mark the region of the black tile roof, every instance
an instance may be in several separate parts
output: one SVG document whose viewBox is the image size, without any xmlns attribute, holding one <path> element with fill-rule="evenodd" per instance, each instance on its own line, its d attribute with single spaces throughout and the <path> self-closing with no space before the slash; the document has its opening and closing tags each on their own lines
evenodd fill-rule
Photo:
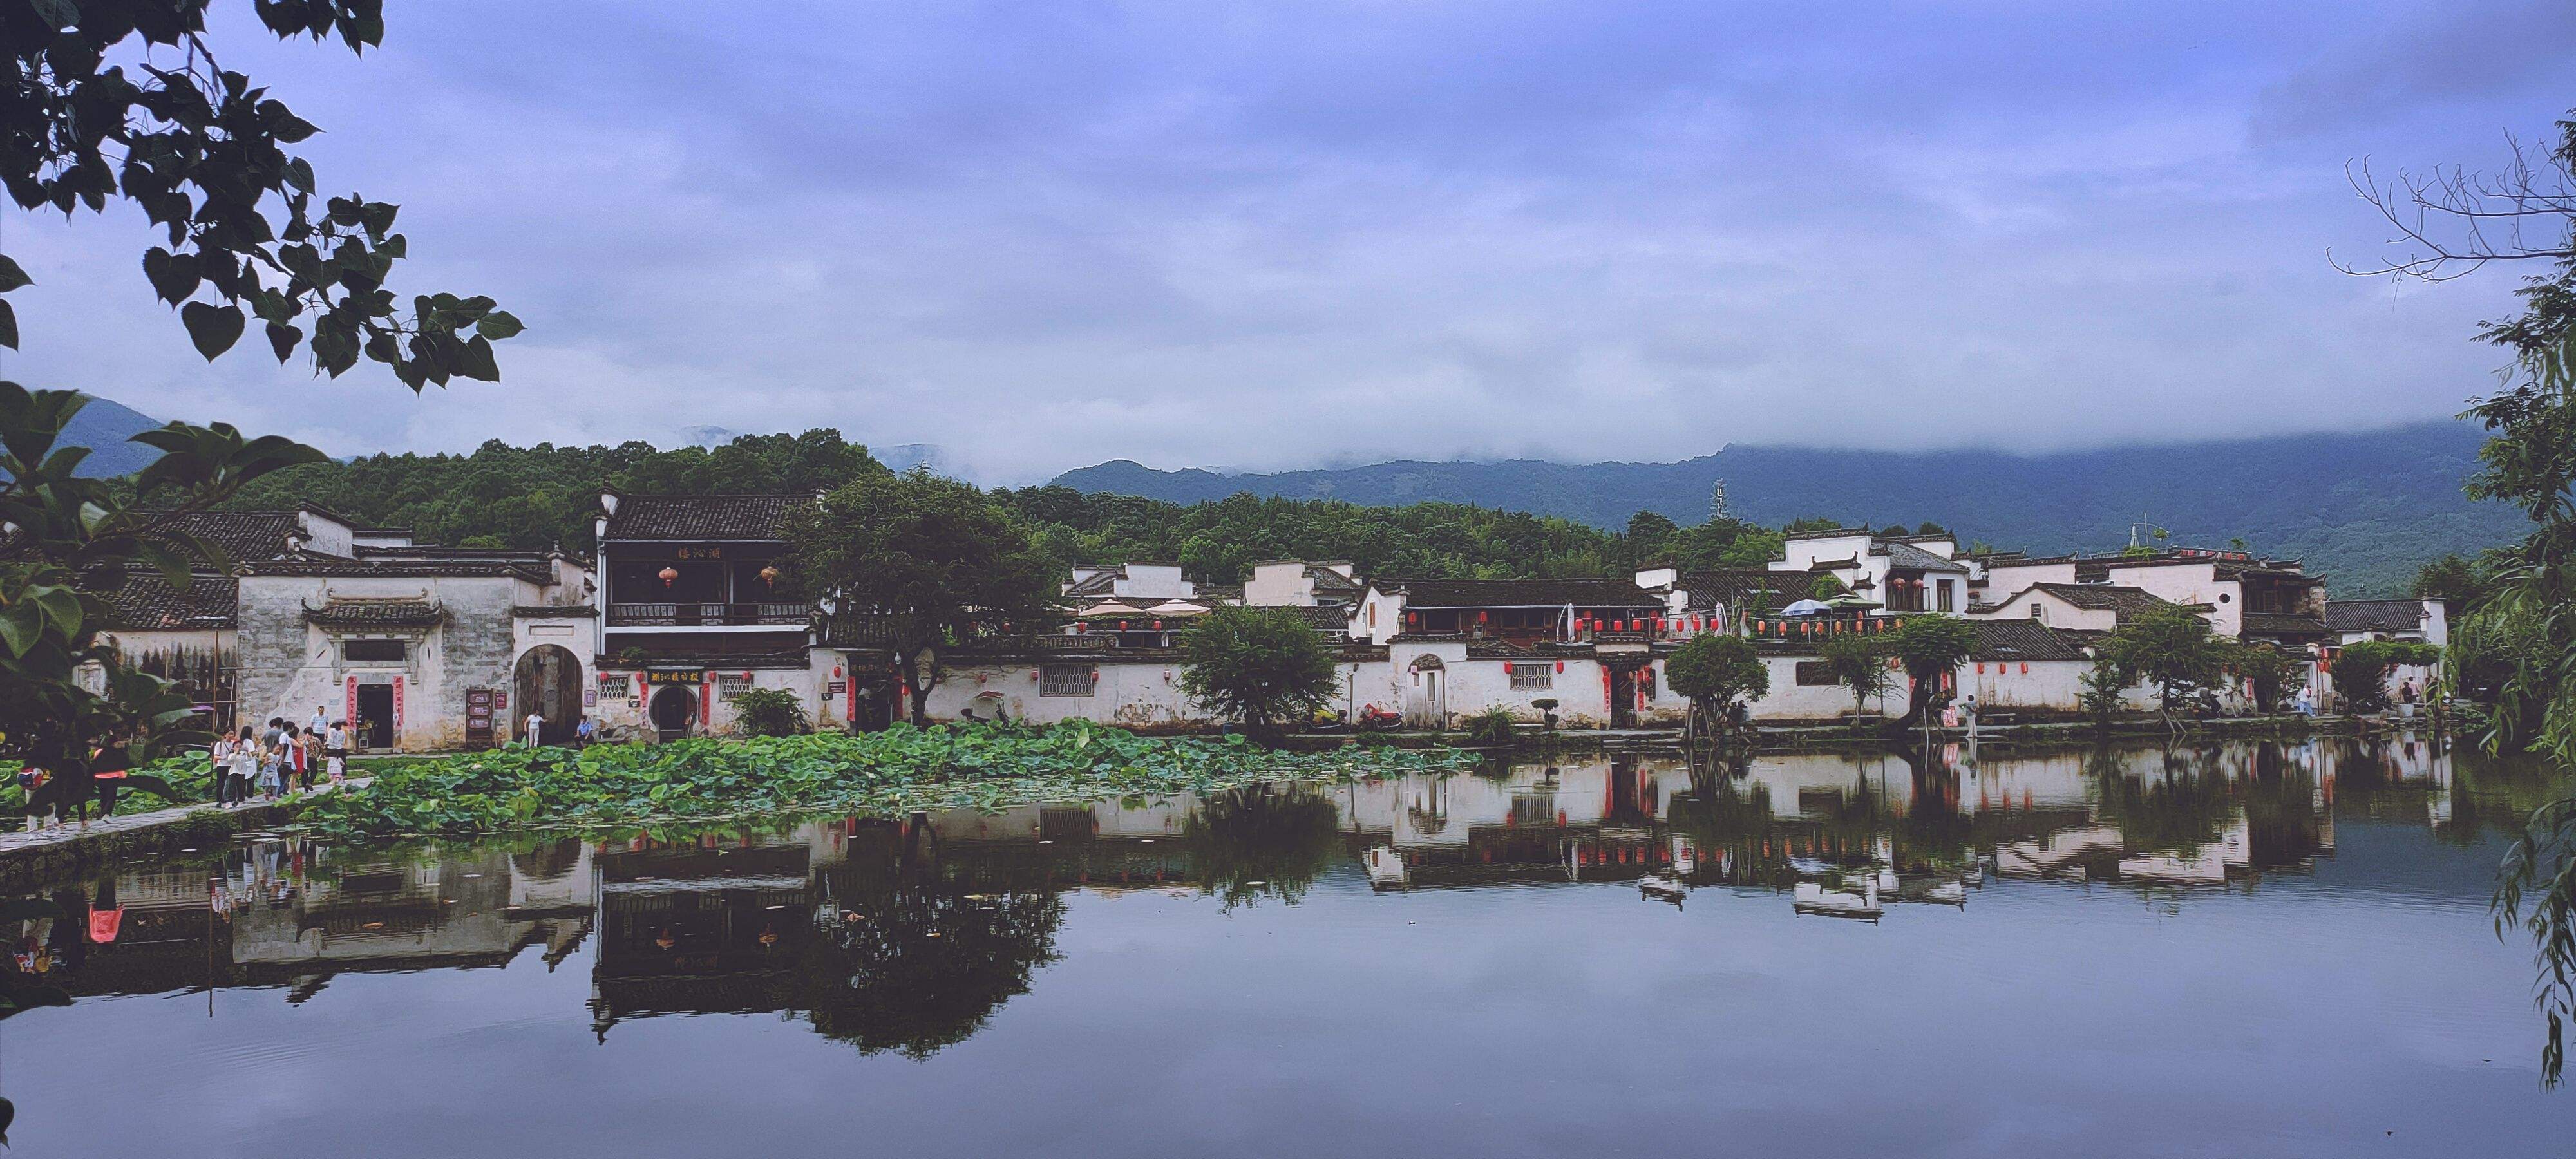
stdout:
<svg viewBox="0 0 2576 1159">
<path fill-rule="evenodd" d="M 2087 610 L 2107 610 L 2115 613 L 2115 622 L 2125 622 L 2130 618 L 2156 609 L 2178 607 L 2172 602 L 2133 586 L 2105 584 L 2076 584 L 2047 582 L 2032 584 L 2029 588 L 2046 592 L 2073 606 Z"/>
<path fill-rule="evenodd" d="M 508 559 L 382 559 L 348 560 L 325 557 L 300 557 L 245 564 L 240 572 L 248 576 L 449 578 L 512 577 L 538 584 L 551 584 L 551 577 L 525 563 Z"/>
<path fill-rule="evenodd" d="M 230 629 L 237 625 L 238 590 L 236 581 L 228 577 L 196 577 L 183 589 L 174 589 L 156 572 L 129 572 L 115 588 L 101 594 L 111 610 L 111 627 L 130 630 Z"/>
<path fill-rule="evenodd" d="M 1968 621 L 1977 628 L 1977 639 L 1971 650 L 1970 660 L 1979 662 L 2084 660 L 2088 658 L 2082 647 L 2080 639 L 2033 621 L 2008 619 Z"/>
<path fill-rule="evenodd" d="M 815 504 L 815 496 L 809 494 L 747 494 L 692 496 L 625 495 L 618 498 L 616 513 L 608 517 L 606 540 L 778 542 L 784 539 L 786 520 L 792 511 Z"/>
<path fill-rule="evenodd" d="M 2324 621 L 2317 617 L 2298 613 L 2270 613 L 2248 612 L 2243 615 L 2243 631 L 2253 633 L 2291 634 L 2296 635 L 2323 634 L 2328 630 Z"/>
<path fill-rule="evenodd" d="M 293 511 L 238 512 L 207 511 L 176 516 L 166 526 L 173 531 L 195 536 L 219 548 L 236 562 L 274 558 L 289 552 L 288 537 L 298 529 L 297 513 Z"/>
<path fill-rule="evenodd" d="M 2325 623 L 2329 630 L 2339 633 L 2382 631 L 2416 631 L 2422 627 L 2424 613 L 2421 599 L 2397 599 L 2393 600 L 2331 600 L 2326 604 Z"/>
<path fill-rule="evenodd" d="M 1317 631 L 1335 635 L 1347 635 L 1351 612 L 1347 605 L 1316 605 L 1312 606 L 1294 606 L 1290 609 Z"/>
<path fill-rule="evenodd" d="M 1965 565 L 1900 540 L 1875 540 L 1870 550 L 1871 554 L 1888 556 L 1891 568 L 1900 569 L 1965 573 L 1969 570 Z"/>
<path fill-rule="evenodd" d="M 327 600 L 321 608 L 304 605 L 303 618 L 310 623 L 335 627 L 356 628 L 431 627 L 445 622 L 448 617 L 442 604 L 428 600 Z"/>
<path fill-rule="evenodd" d="M 1661 608 L 1661 599 L 1624 578 L 1561 578 L 1496 580 L 1382 579 L 1373 582 L 1380 591 L 1404 591 L 1408 609 L 1502 607 L 1563 607 Z"/>
<path fill-rule="evenodd" d="M 1689 610 L 1697 612 L 1713 611 L 1721 605 L 1733 612 L 1740 612 L 1750 605 L 1750 597 L 1761 592 L 1771 593 L 1771 607 L 1776 609 L 1807 595 L 1814 582 L 1813 574 L 1805 571 L 1774 572 L 1766 569 L 1734 568 L 1684 574 L 1678 580 L 1675 586 L 1687 594 Z"/>
</svg>

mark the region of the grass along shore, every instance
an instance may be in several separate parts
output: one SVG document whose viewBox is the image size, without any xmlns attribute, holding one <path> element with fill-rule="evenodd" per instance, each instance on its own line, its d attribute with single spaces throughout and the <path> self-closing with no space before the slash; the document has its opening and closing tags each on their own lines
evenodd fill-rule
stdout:
<svg viewBox="0 0 2576 1159">
<path fill-rule="evenodd" d="M 1332 780 L 1464 769 L 1475 757 L 1462 751 L 1352 747 L 1321 751 L 1274 751 L 1240 738 L 1149 738 L 1083 721 L 1043 728 L 967 724 L 789 737 L 485 751 L 415 760 L 369 771 L 368 787 L 311 799 L 297 819 L 322 834 L 347 837 L 448 836 L 555 827 L 592 828 L 680 823 L 789 812 L 901 813 L 917 810 L 1099 801 L 1127 796 L 1216 791 L 1269 780 Z"/>
</svg>

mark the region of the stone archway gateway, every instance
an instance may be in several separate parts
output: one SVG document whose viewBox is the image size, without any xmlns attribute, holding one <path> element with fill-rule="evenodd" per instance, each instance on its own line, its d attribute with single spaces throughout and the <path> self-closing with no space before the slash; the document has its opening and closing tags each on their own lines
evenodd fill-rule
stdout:
<svg viewBox="0 0 2576 1159">
<path fill-rule="evenodd" d="M 509 711 L 508 735 L 525 741 L 525 719 L 533 712 L 543 717 L 538 743 L 569 743 L 582 712 L 583 669 L 579 658 L 568 649 L 556 644 L 541 644 L 525 652 L 515 665 L 513 695 Z"/>
</svg>

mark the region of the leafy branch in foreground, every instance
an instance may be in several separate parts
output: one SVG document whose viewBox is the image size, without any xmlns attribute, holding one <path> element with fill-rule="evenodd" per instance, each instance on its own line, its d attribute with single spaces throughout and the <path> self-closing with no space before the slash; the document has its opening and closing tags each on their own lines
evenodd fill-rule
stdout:
<svg viewBox="0 0 2576 1159">
<path fill-rule="evenodd" d="M 135 478 L 131 498 L 122 498 L 107 482 L 74 475 L 87 449 L 55 446 L 64 427 L 87 400 L 74 392 L 29 390 L 0 381 L 0 578 L 0 755 L 53 775 L 32 803 L 44 808 L 86 797 L 98 773 L 124 771 L 184 746 L 210 742 L 193 705 L 173 682 L 127 668 L 107 630 L 112 612 L 104 597 L 136 569 L 157 570 L 159 581 L 184 588 L 195 566 L 228 564 L 219 548 L 181 530 L 177 517 L 219 503 L 262 474 L 323 457 L 312 448 L 273 436 L 247 440 L 227 425 L 204 428 L 177 423 L 133 436 L 163 455 Z M 126 786 L 168 796 L 171 789 L 155 777 L 128 776 Z M 94 684 L 81 680 L 80 668 L 95 664 L 101 676 Z"/>
<path fill-rule="evenodd" d="M 142 270 L 157 296 L 176 308 L 196 350 L 209 361 L 233 347 L 254 318 L 280 363 L 305 350 L 319 370 L 336 378 L 364 356 L 385 365 L 414 390 L 455 377 L 498 381 L 491 343 L 519 333 L 522 324 L 488 297 L 415 296 L 406 315 L 385 283 L 409 243 L 393 227 L 399 207 L 354 194 L 322 196 L 311 163 L 286 149 L 319 131 L 242 73 L 221 69 L 205 39 L 206 0 L 11 0 L 0 5 L 0 182 L 22 209 L 103 212 L 111 199 L 132 202 L 168 239 L 143 254 Z M 264 26 L 281 38 L 338 36 L 354 53 L 381 43 L 383 0 L 260 0 L 254 6 Z M 0 294 L 32 284 L 20 265 L 0 254 Z M 20 330 L 13 305 L 0 298 L 0 346 L 17 347 Z"/>
</svg>

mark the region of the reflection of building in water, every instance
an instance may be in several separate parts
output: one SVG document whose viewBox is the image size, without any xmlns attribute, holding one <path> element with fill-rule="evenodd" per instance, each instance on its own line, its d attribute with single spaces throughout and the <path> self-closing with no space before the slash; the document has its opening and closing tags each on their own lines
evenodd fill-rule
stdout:
<svg viewBox="0 0 2576 1159">
<path fill-rule="evenodd" d="M 592 945 L 592 1012 L 599 1034 L 630 1018 L 697 1012 L 781 1012 L 864 1050 L 933 1051 L 972 1032 L 1049 961 L 1068 891 L 1193 893 L 1234 905 L 1295 898 L 1332 867 L 1353 865 L 1379 890 L 1515 883 L 1629 883 L 1644 899 L 1682 903 L 1709 886 L 1808 913 L 1873 918 L 1902 902 L 1962 906 L 1986 875 L 2195 886 L 2302 868 L 2334 850 L 2336 813 L 2414 825 L 2519 820 L 2517 797 L 2479 797 L 2442 750 L 2401 738 L 2382 743 L 2321 742 L 1980 759 L 1898 754 L 1778 754 L 1698 773 L 1669 755 L 1592 756 L 1516 766 L 1497 776 L 1408 777 L 1330 786 L 1277 786 L 1145 804 L 1054 805 L 804 824 L 774 831 L 597 845 L 574 841 L 429 853 L 275 840 L 151 864 L 50 892 L 67 917 L 20 924 L 19 958 L 77 996 L 268 984 L 301 1001 L 341 972 L 501 965 L 532 949 L 550 964 Z M 220 881 L 226 912 L 210 908 L 209 882 Z"/>
<path fill-rule="evenodd" d="M 574 840 L 515 854 L 494 850 L 424 856 L 351 854 L 318 865 L 328 852 L 296 842 L 266 842 L 249 850 L 250 869 L 236 872 L 232 960 L 248 981 L 346 970 L 502 965 L 531 945 L 542 946 L 549 963 L 562 961 L 590 931 L 588 849 Z"/>
<path fill-rule="evenodd" d="M 588 850 L 577 841 L 561 841 L 519 852 L 483 850 L 458 855 L 395 851 L 344 857 L 316 841 L 262 840 L 234 848 L 138 866 L 86 887 L 57 891 L 51 898 L 71 916 L 46 924 L 89 931 L 46 964 L 66 966 L 56 980 L 75 995 L 160 992 L 218 986 L 290 984 L 292 1000 L 307 998 L 340 972 L 501 965 L 533 945 L 553 964 L 574 951 L 590 929 L 592 906 Z"/>
</svg>

